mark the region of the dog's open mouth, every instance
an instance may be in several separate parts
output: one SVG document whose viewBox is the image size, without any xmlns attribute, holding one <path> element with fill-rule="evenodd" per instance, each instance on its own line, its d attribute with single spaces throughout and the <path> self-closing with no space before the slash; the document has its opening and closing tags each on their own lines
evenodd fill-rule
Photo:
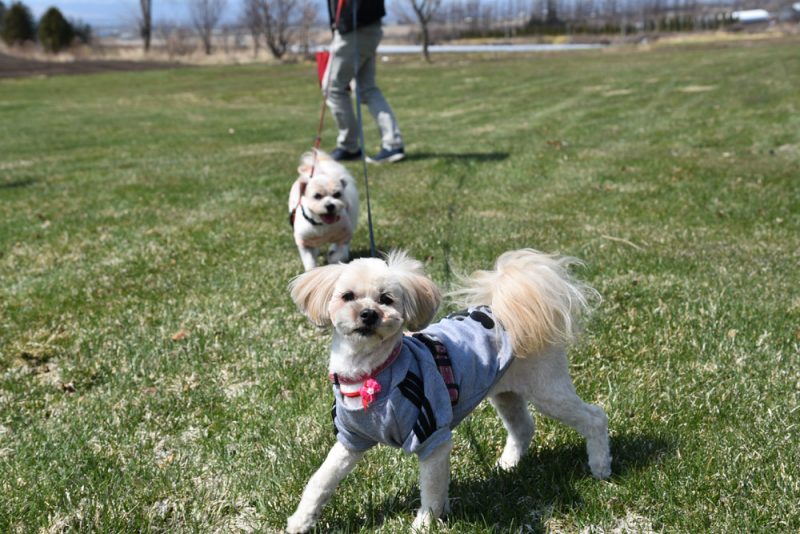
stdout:
<svg viewBox="0 0 800 534">
<path fill-rule="evenodd" d="M 338 221 L 339 218 L 338 215 L 330 214 L 326 214 L 324 215 L 320 215 L 321 220 L 326 224 L 332 224 Z"/>
</svg>

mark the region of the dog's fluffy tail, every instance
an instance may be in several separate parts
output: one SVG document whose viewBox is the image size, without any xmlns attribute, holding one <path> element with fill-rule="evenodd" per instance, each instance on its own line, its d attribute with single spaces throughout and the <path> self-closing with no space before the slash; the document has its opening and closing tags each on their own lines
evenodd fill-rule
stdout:
<svg viewBox="0 0 800 534">
<path fill-rule="evenodd" d="M 450 296 L 464 306 L 490 305 L 496 318 L 508 334 L 515 355 L 522 357 L 535 355 L 547 346 L 566 345 L 573 341 L 580 330 L 581 317 L 588 311 L 590 302 L 598 300 L 599 296 L 595 290 L 571 277 L 568 271 L 569 265 L 582 263 L 575 258 L 550 255 L 531 249 L 522 249 L 504 253 L 497 260 L 494 271 L 478 271 L 462 280 L 462 287 L 451 292 Z"/>
</svg>

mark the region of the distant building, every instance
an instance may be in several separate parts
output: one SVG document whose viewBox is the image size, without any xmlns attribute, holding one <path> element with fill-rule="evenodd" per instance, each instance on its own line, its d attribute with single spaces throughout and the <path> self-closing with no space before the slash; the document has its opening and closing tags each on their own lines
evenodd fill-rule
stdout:
<svg viewBox="0 0 800 534">
<path fill-rule="evenodd" d="M 769 12 L 764 9 L 752 9 L 750 10 L 733 11 L 731 15 L 733 20 L 742 24 L 763 23 L 771 21 Z"/>
</svg>

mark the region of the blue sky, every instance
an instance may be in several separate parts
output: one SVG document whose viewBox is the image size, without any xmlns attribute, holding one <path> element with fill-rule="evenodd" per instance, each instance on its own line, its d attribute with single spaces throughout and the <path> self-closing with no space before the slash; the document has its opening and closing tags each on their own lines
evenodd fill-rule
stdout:
<svg viewBox="0 0 800 534">
<path fill-rule="evenodd" d="M 133 25 L 139 10 L 139 0 L 22 0 L 31 10 L 37 19 L 50 7 L 55 6 L 68 18 L 81 20 L 95 27 L 122 26 Z M 154 21 L 166 20 L 180 22 L 188 21 L 187 0 L 153 0 Z M 227 19 L 235 19 L 238 13 L 240 0 L 228 0 Z M 14 0 L 4 0 L 7 6 Z"/>
</svg>

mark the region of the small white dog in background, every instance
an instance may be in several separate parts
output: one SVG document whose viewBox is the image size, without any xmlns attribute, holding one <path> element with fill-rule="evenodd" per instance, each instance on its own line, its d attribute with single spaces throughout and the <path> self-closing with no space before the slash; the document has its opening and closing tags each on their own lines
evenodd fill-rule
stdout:
<svg viewBox="0 0 800 534">
<path fill-rule="evenodd" d="M 568 369 L 566 351 L 577 332 L 579 318 L 594 291 L 571 278 L 566 270 L 572 259 L 553 256 L 528 249 L 504 253 L 497 259 L 496 270 L 475 272 L 455 294 L 468 309 L 429 326 L 441 300 L 438 288 L 423 272 L 421 263 L 397 251 L 384 260 L 372 258 L 318 268 L 296 277 L 290 285 L 293 300 L 314 324 L 334 327 L 329 369 L 335 397 L 334 424 L 337 440 L 321 467 L 308 482 L 296 512 L 288 519 L 287 532 L 305 532 L 312 528 L 336 487 L 369 448 L 380 442 L 419 455 L 421 503 L 413 528 L 426 529 L 447 510 L 452 429 L 488 396 L 509 434 L 498 464 L 503 470 L 515 467 L 526 453 L 534 433 L 534 421 L 526 405 L 530 400 L 539 411 L 576 429 L 586 438 L 590 472 L 601 480 L 611 475 L 607 416 L 600 407 L 582 402 L 576 393 Z M 422 332 L 404 336 L 404 329 Z"/>
<path fill-rule="evenodd" d="M 357 225 L 359 209 L 359 197 L 355 181 L 344 166 L 333 160 L 328 154 L 318 151 L 303 154 L 298 171 L 299 176 L 292 186 L 288 204 L 293 233 L 305 271 L 315 268 L 320 245 L 331 244 L 327 255 L 328 263 L 346 262 L 349 258 L 349 245 Z"/>
</svg>

